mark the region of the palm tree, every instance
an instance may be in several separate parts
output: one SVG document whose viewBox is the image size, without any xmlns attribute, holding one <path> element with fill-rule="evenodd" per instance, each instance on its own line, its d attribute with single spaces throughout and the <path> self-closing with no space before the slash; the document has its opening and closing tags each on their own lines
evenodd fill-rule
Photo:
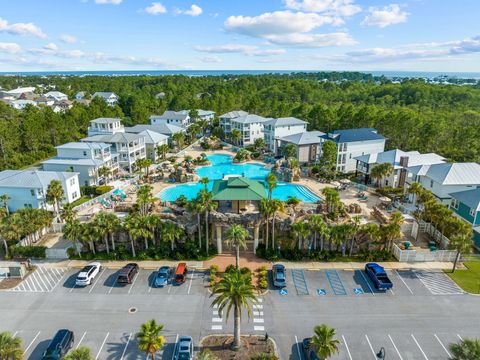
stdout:
<svg viewBox="0 0 480 360">
<path fill-rule="evenodd" d="M 383 163 L 375 165 L 371 170 L 370 175 L 370 176 L 375 179 L 377 180 L 377 186 L 380 186 L 380 182 L 383 178 L 388 177 L 393 173 L 394 169 L 393 165 L 390 163 Z"/>
<path fill-rule="evenodd" d="M 252 316 L 252 309 L 251 304 L 255 304 L 257 300 L 254 294 L 254 288 L 249 277 L 243 275 L 238 271 L 224 274 L 219 282 L 213 287 L 211 296 L 216 296 L 211 307 L 218 306 L 218 311 L 221 316 L 226 311 L 226 318 L 227 322 L 231 311 L 233 308 L 234 316 L 234 339 L 232 345 L 233 350 L 238 350 L 241 346 L 241 323 L 242 309 L 245 309 L 249 318 Z"/>
<path fill-rule="evenodd" d="M 353 216 L 351 220 L 352 220 L 352 226 L 353 230 L 352 231 L 352 235 L 349 253 L 350 258 L 351 257 L 353 253 L 354 246 L 356 242 L 356 237 L 359 231 L 360 227 L 361 217 L 357 215 L 358 216 Z"/>
<path fill-rule="evenodd" d="M 147 360 L 150 355 L 152 360 L 156 358 L 157 352 L 162 349 L 166 342 L 165 337 L 161 333 L 164 328 L 164 324 L 157 324 L 155 320 L 153 319 L 141 325 L 140 331 L 136 336 L 139 343 L 138 345 L 138 349 L 146 353 L 147 357 Z"/>
<path fill-rule="evenodd" d="M 204 190 L 207 191 L 208 191 L 208 187 L 209 179 L 208 177 L 202 177 L 199 182 L 204 185 Z"/>
<path fill-rule="evenodd" d="M 323 219 L 320 215 L 316 214 L 314 214 L 309 217 L 308 222 L 310 228 L 313 232 L 314 235 L 313 248 L 315 251 L 317 247 L 317 235 L 324 232 L 323 230 L 326 225 Z M 323 250 L 323 242 L 322 240 L 321 250 Z"/>
<path fill-rule="evenodd" d="M 287 144 L 283 149 L 283 154 L 286 159 L 292 158 L 296 157 L 297 151 L 296 146 L 293 144 Z"/>
<path fill-rule="evenodd" d="M 299 250 L 303 248 L 306 239 L 310 233 L 310 230 L 306 222 L 300 221 L 296 221 L 298 222 L 293 223 L 291 227 L 294 235 L 297 239 L 298 248 Z"/>
<path fill-rule="evenodd" d="M 235 145 L 237 146 L 239 145 L 239 141 L 241 138 L 241 132 L 237 129 L 233 129 L 230 134 L 230 136 Z"/>
<path fill-rule="evenodd" d="M 9 215 L 8 202 L 10 199 L 10 198 L 7 194 L 4 194 L 0 195 L 0 201 L 5 209 L 6 210 L 6 214 L 7 216 Z"/>
<path fill-rule="evenodd" d="M 73 349 L 70 351 L 68 353 L 63 359 L 66 360 L 93 360 L 93 358 L 91 354 L 91 350 L 87 347 L 78 347 L 80 348 Z"/>
<path fill-rule="evenodd" d="M 135 242 L 137 238 L 137 233 L 138 221 L 137 216 L 131 215 L 129 215 L 125 218 L 124 223 L 124 227 L 128 234 L 128 235 L 130 242 L 132 254 L 133 257 L 136 257 L 135 244 Z"/>
<path fill-rule="evenodd" d="M 273 190 L 277 187 L 277 179 L 276 175 L 272 172 L 270 172 L 266 177 L 266 181 L 268 189 L 268 198 L 271 199 L 272 199 L 272 194 Z"/>
<path fill-rule="evenodd" d="M 60 218 L 65 222 L 71 221 L 74 219 L 75 219 L 77 212 L 74 208 L 74 207 L 73 203 L 66 203 L 62 208 L 60 214 Z"/>
<path fill-rule="evenodd" d="M 156 147 L 156 152 L 157 156 L 161 157 L 164 161 L 166 158 L 166 156 L 169 150 L 169 148 L 168 144 L 163 144 Z"/>
<path fill-rule="evenodd" d="M 81 257 L 81 253 L 78 244 L 79 239 L 81 238 L 83 229 L 82 225 L 79 220 L 75 219 L 74 220 L 68 221 L 67 222 L 64 227 L 63 232 L 63 237 L 68 240 L 74 243 L 75 250 L 78 256 Z"/>
<path fill-rule="evenodd" d="M 248 236 L 248 232 L 245 228 L 238 224 L 234 224 L 229 227 L 226 233 L 225 241 L 226 245 L 231 247 L 235 247 L 236 253 L 236 266 L 237 270 L 239 269 L 240 257 L 239 253 L 240 251 L 240 247 L 246 249 L 246 237 Z"/>
<path fill-rule="evenodd" d="M 452 354 L 451 360 L 475 360 L 480 359 L 480 339 L 464 339 L 459 343 L 454 343 L 450 345 L 450 350 Z"/>
<path fill-rule="evenodd" d="M 452 270 L 452 274 L 455 270 L 458 262 L 462 253 L 466 255 L 471 253 L 473 248 L 473 243 L 472 236 L 470 235 L 460 235 L 454 237 L 450 239 L 449 244 L 449 248 L 454 250 L 457 252 L 453 266 Z"/>
<path fill-rule="evenodd" d="M 0 360 L 21 360 L 23 357 L 22 341 L 20 337 L 15 337 L 9 332 L 0 332 Z"/>
<path fill-rule="evenodd" d="M 207 350 L 203 350 L 197 357 L 197 360 L 219 360 L 210 350 L 206 349 Z"/>
<path fill-rule="evenodd" d="M 284 203 L 280 200 L 276 199 L 272 199 L 274 200 L 271 200 L 272 208 L 272 249 L 275 249 L 275 221 L 277 212 L 284 212 Z"/>
<path fill-rule="evenodd" d="M 411 194 L 415 196 L 415 202 L 416 202 L 419 195 L 424 190 L 420 182 L 413 182 L 409 187 L 407 191 L 410 195 Z"/>
<path fill-rule="evenodd" d="M 99 228 L 93 223 L 81 223 L 80 226 L 80 241 L 83 243 L 87 243 L 89 246 L 93 254 L 96 254 L 95 244 L 95 240 L 96 241 L 101 237 L 99 233 Z"/>
<path fill-rule="evenodd" d="M 96 222 L 104 228 L 106 234 L 110 237 L 110 241 L 113 252 L 116 250 L 116 247 L 114 239 L 114 235 L 116 231 L 120 228 L 121 223 L 119 218 L 114 213 L 100 212 L 96 217 Z M 108 244 L 107 247 L 108 249 Z"/>
<path fill-rule="evenodd" d="M 146 215 L 148 214 L 150 205 L 156 201 L 157 199 L 153 197 L 153 195 L 152 190 L 153 190 L 152 186 L 148 185 L 143 185 L 138 189 L 137 194 L 137 203 L 139 207 L 141 216 L 142 215 Z"/>
<path fill-rule="evenodd" d="M 171 249 L 173 252 L 175 242 L 179 240 L 182 234 L 182 230 L 175 223 L 171 222 L 165 222 L 161 230 L 162 235 L 162 239 L 165 241 L 169 241 L 171 244 Z"/>
<path fill-rule="evenodd" d="M 173 133 L 172 140 L 174 141 L 180 151 L 182 149 L 183 143 L 185 139 L 185 134 L 182 132 L 178 132 L 174 134 Z"/>
<path fill-rule="evenodd" d="M 98 171 L 98 175 L 99 177 L 103 177 L 105 179 L 105 183 L 107 183 L 107 181 L 109 178 L 112 172 L 111 171 L 108 167 L 102 166 L 104 167 L 99 168 Z"/>
<path fill-rule="evenodd" d="M 328 327 L 325 323 L 315 327 L 314 330 L 314 335 L 311 340 L 311 345 L 316 348 L 316 353 L 320 359 L 327 359 L 339 351 L 339 340 L 335 339 L 336 333 L 335 329 Z"/>
<path fill-rule="evenodd" d="M 194 199 L 187 204 L 187 210 L 188 212 L 196 215 L 197 219 L 198 240 L 199 242 L 199 249 L 201 249 L 202 245 L 201 230 L 202 232 L 201 223 L 201 213 L 203 212 L 203 208 L 202 204 L 198 199 Z"/>
<path fill-rule="evenodd" d="M 202 205 L 201 205 L 205 215 L 205 225 L 206 237 L 205 235 L 206 241 L 206 253 L 208 256 L 209 248 L 209 212 L 210 212 L 216 209 L 218 205 L 217 202 L 213 201 L 213 194 L 203 189 L 204 190 L 201 190 L 198 197 Z"/>
<path fill-rule="evenodd" d="M 270 217 L 272 214 L 272 202 L 268 199 L 262 198 L 260 202 L 260 206 L 259 209 L 261 214 L 263 214 L 265 221 L 265 248 L 268 249 L 269 245 L 269 221 Z"/>
<path fill-rule="evenodd" d="M 64 190 L 62 184 L 59 180 L 52 180 L 49 184 L 47 188 L 46 197 L 47 202 L 52 205 L 53 205 L 54 208 L 55 218 L 57 218 L 60 210 L 59 204 L 64 198 Z"/>
</svg>

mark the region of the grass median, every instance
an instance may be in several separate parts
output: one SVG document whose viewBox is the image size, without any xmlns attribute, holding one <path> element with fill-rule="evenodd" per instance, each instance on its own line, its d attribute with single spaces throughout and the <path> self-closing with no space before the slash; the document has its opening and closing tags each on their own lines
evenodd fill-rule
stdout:
<svg viewBox="0 0 480 360">
<path fill-rule="evenodd" d="M 457 270 L 453 273 L 449 270 L 445 270 L 446 274 L 453 280 L 465 291 L 474 294 L 480 294 L 480 260 L 465 261 L 464 264 L 467 269 Z"/>
</svg>

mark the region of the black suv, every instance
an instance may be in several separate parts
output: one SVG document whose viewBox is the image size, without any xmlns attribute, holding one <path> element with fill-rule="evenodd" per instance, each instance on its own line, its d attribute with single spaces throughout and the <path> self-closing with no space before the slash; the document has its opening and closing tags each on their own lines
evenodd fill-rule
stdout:
<svg viewBox="0 0 480 360">
<path fill-rule="evenodd" d="M 135 276 L 138 272 L 139 268 L 138 264 L 134 263 L 130 263 L 126 265 L 119 271 L 118 279 L 117 277 L 117 283 L 121 285 L 131 284 L 132 283 Z"/>
<path fill-rule="evenodd" d="M 42 360 L 57 360 L 62 359 L 67 352 L 71 349 L 74 342 L 74 334 L 72 331 L 65 329 L 60 329 L 56 334 L 50 342 L 46 350 L 43 355 Z"/>
</svg>

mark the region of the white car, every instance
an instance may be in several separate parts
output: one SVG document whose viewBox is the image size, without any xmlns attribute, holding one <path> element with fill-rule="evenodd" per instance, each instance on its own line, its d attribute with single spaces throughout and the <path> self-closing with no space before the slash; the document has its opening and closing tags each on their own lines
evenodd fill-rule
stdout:
<svg viewBox="0 0 480 360">
<path fill-rule="evenodd" d="M 101 264 L 97 262 L 93 262 L 84 267 L 78 274 L 76 280 L 75 285 L 78 286 L 86 286 L 91 284 L 96 275 L 100 272 L 101 268 Z"/>
</svg>

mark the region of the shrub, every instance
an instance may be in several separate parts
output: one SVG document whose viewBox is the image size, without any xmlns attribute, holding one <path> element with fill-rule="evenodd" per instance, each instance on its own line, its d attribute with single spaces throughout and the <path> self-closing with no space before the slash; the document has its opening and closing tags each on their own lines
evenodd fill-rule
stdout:
<svg viewBox="0 0 480 360">
<path fill-rule="evenodd" d="M 235 265 L 231 264 L 232 265 L 228 265 L 225 270 L 226 273 L 231 273 L 236 271 L 236 269 Z"/>
<path fill-rule="evenodd" d="M 100 196 L 98 195 L 102 195 L 106 193 L 107 193 L 113 189 L 113 188 L 114 187 L 105 185 L 103 186 L 99 186 L 95 188 L 95 195 Z"/>
<path fill-rule="evenodd" d="M 212 287 L 217 283 L 218 279 L 219 278 L 215 275 L 211 275 L 210 278 L 209 282 L 209 286 Z"/>
<path fill-rule="evenodd" d="M 210 266 L 210 275 L 212 276 L 217 274 L 219 269 L 218 265 L 213 264 L 213 265 Z"/>
<path fill-rule="evenodd" d="M 260 279 L 258 283 L 260 288 L 263 290 L 267 289 L 268 287 L 268 280 L 266 279 Z"/>
<path fill-rule="evenodd" d="M 43 259 L 46 257 L 46 249 L 48 249 L 44 246 L 23 246 L 25 247 L 17 246 L 13 246 L 10 248 L 11 254 L 14 257 L 26 258 Z"/>
<path fill-rule="evenodd" d="M 250 360 L 278 360 L 278 358 L 276 355 L 267 353 L 259 353 L 250 358 L 252 359 Z"/>
</svg>

